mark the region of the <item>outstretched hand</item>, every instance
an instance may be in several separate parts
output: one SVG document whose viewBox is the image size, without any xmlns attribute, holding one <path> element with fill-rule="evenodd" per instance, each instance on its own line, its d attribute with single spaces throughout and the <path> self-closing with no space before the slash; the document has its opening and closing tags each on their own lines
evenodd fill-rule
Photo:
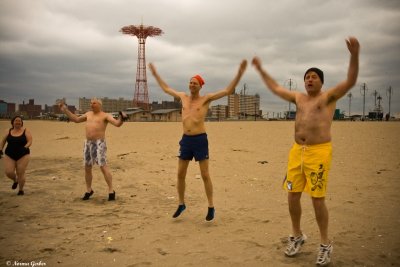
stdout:
<svg viewBox="0 0 400 267">
<path fill-rule="evenodd" d="M 66 109 L 66 104 L 64 100 L 62 98 L 60 101 L 59 99 L 57 103 L 61 111 L 64 111 L 65 107 Z"/>
<path fill-rule="evenodd" d="M 254 57 L 252 61 L 252 64 L 258 71 L 261 67 L 261 61 L 258 57 Z"/>
<path fill-rule="evenodd" d="M 346 43 L 349 51 L 352 55 L 356 55 L 359 54 L 360 46 L 359 41 L 354 37 L 348 37 L 350 38 L 346 39 Z"/>
<path fill-rule="evenodd" d="M 128 120 L 128 116 L 124 113 L 125 112 L 119 111 L 119 116 L 120 116 L 122 121 L 124 121 Z"/>
</svg>

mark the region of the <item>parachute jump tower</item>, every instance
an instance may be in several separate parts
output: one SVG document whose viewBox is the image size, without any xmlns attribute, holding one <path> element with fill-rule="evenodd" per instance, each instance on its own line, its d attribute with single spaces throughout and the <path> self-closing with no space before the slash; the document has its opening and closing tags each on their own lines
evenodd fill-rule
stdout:
<svg viewBox="0 0 400 267">
<path fill-rule="evenodd" d="M 149 110 L 150 109 L 148 93 L 147 80 L 146 70 L 145 47 L 146 37 L 151 37 L 158 36 L 164 33 L 162 30 L 156 27 L 150 26 L 146 26 L 142 24 L 137 26 L 135 25 L 131 25 L 122 27 L 120 31 L 124 34 L 138 37 L 139 46 L 138 47 L 138 58 L 137 67 L 136 80 L 134 94 L 133 103 L 135 107 L 139 107 L 145 110 Z"/>
</svg>

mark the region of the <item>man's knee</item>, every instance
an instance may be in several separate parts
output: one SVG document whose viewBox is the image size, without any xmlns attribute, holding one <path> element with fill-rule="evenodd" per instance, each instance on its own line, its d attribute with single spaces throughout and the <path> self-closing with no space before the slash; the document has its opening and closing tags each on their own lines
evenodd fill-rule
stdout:
<svg viewBox="0 0 400 267">
<path fill-rule="evenodd" d="M 85 172 L 87 173 L 91 173 L 92 171 L 92 165 L 85 165 Z"/>
<path fill-rule="evenodd" d="M 312 202 L 315 209 L 317 209 L 324 208 L 325 206 L 325 197 L 315 198 L 317 197 L 312 197 Z"/>
<path fill-rule="evenodd" d="M 203 171 L 205 170 L 201 171 L 201 176 L 203 180 L 203 181 L 207 181 L 210 180 L 210 175 L 208 171 Z"/>
<path fill-rule="evenodd" d="M 185 180 L 186 176 L 186 171 L 182 170 L 184 171 L 178 171 L 178 172 L 177 176 L 178 180 Z"/>
<path fill-rule="evenodd" d="M 288 199 L 289 203 L 295 203 L 300 201 L 302 194 L 302 192 L 288 192 Z"/>
</svg>

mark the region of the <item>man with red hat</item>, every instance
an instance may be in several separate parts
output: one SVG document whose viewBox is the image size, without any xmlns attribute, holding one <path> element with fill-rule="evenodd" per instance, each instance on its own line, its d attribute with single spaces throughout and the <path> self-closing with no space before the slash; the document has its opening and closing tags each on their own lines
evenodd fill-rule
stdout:
<svg viewBox="0 0 400 267">
<path fill-rule="evenodd" d="M 169 87 L 161 78 L 158 74 L 154 65 L 150 62 L 149 67 L 153 75 L 164 92 L 172 96 L 181 100 L 182 106 L 182 112 L 183 134 L 180 144 L 177 184 L 177 188 L 179 199 L 179 205 L 172 218 L 178 217 L 186 208 L 184 196 L 185 196 L 185 179 L 187 170 L 189 163 L 193 158 L 198 161 L 208 201 L 208 210 L 206 220 L 210 221 L 214 219 L 215 210 L 213 200 L 213 188 L 209 172 L 209 168 L 208 141 L 204 121 L 211 102 L 233 93 L 247 66 L 247 61 L 243 60 L 240 65 L 238 72 L 232 81 L 226 88 L 213 93 L 209 93 L 204 95 L 200 95 L 200 91 L 205 83 L 203 79 L 200 75 L 196 75 L 191 78 L 189 84 L 190 94 L 178 91 Z"/>
</svg>

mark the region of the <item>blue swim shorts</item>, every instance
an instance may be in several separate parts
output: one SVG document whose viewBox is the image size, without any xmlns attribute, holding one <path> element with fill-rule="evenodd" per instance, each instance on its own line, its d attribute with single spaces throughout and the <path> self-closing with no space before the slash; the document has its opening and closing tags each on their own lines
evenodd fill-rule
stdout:
<svg viewBox="0 0 400 267">
<path fill-rule="evenodd" d="M 195 135 L 183 135 L 181 141 L 179 142 L 180 148 L 178 157 L 183 160 L 192 160 L 194 156 L 195 160 L 195 161 L 199 161 L 207 159 L 209 159 L 208 141 L 206 132 L 201 134 Z"/>
</svg>

